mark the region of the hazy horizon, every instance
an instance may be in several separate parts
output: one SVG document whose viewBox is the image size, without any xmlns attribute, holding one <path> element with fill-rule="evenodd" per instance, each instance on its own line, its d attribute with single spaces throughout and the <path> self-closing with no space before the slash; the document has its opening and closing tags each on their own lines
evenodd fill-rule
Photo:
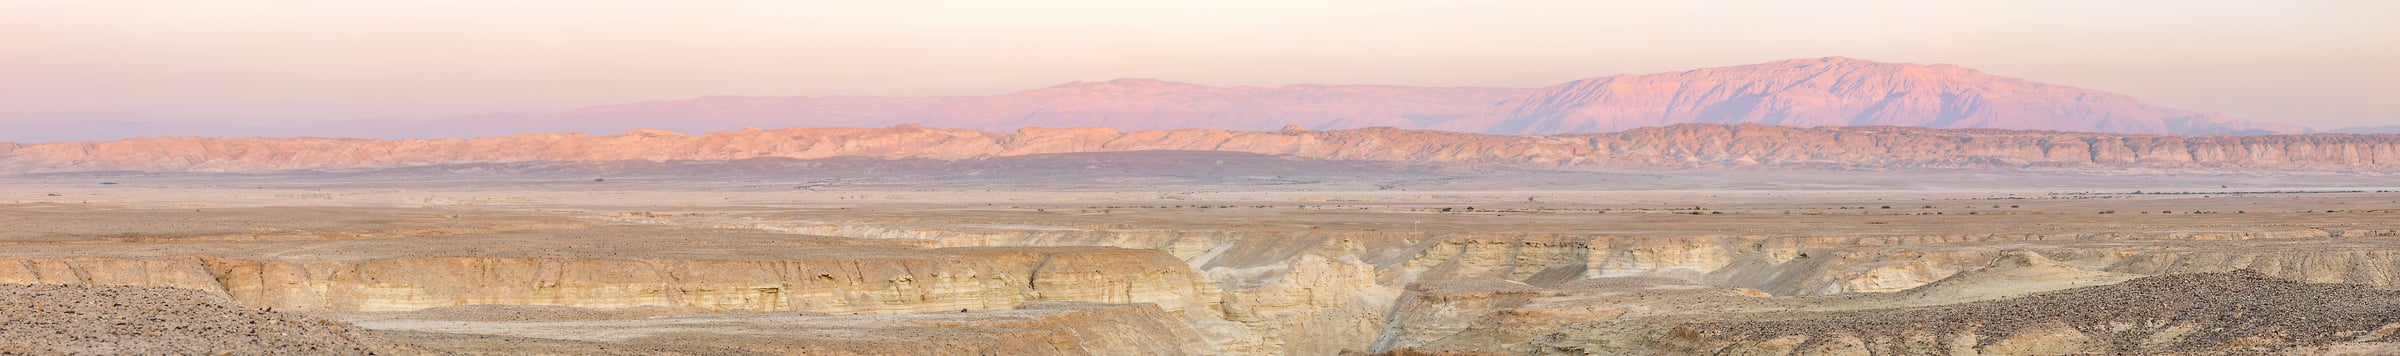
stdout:
<svg viewBox="0 0 2400 356">
<path fill-rule="evenodd" d="M 993 95 L 1077 81 L 1147 78 L 1212 85 L 1360 84 L 1539 88 L 1578 79 L 1833 56 L 1888 62 L 1961 65 L 1997 75 L 2126 94 L 2153 104 L 2320 129 L 2400 124 L 2400 45 L 2400 3 L 2372 1 L 2280 2 L 2191 1 L 1948 3 L 1861 1 L 1790 3 L 1676 2 L 1283 2 L 1133 3 L 1064 0 L 1028 2 L 907 1 L 862 3 L 593 1 L 348 3 L 272 2 L 29 1 L 0 4 L 0 64 L 12 77 L 0 82 L 0 126 L 18 129 L 141 122 L 198 133 L 358 120 L 437 117 L 496 112 L 549 112 L 588 106 L 708 96 Z"/>
</svg>

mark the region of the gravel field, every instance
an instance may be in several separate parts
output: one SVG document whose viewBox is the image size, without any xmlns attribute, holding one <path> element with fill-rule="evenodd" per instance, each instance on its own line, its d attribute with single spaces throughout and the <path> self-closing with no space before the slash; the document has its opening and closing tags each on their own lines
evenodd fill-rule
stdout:
<svg viewBox="0 0 2400 356">
<path fill-rule="evenodd" d="M 300 315 L 250 308 L 199 291 L 158 287 L 33 285 L 0 284 L 0 354 L 411 354 L 410 348 L 387 342 L 349 324 Z"/>
<path fill-rule="evenodd" d="M 2224 352 L 2230 347 L 2258 351 L 2279 350 L 2347 342 L 2389 343 L 2397 340 L 2388 329 L 2400 323 L 2400 291 L 2350 284 L 2306 283 L 2269 277 L 2247 269 L 2230 272 L 2168 275 L 2141 278 L 2113 285 L 2078 288 L 2017 298 L 1943 306 L 1829 313 L 1779 320 L 1693 324 L 1692 329 L 1740 339 L 1766 340 L 1795 335 L 1809 336 L 1811 345 L 1843 334 L 1870 340 L 1903 338 L 1911 332 L 1934 331 L 1940 334 L 1975 333 L 1979 341 L 1987 343 L 2047 325 L 2064 324 L 2097 341 L 2106 341 L 2113 353 L 2170 352 Z"/>
</svg>

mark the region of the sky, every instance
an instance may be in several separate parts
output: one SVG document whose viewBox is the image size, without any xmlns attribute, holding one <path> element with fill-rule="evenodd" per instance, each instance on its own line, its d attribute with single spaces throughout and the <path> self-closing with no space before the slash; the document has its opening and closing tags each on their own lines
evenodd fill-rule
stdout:
<svg viewBox="0 0 2400 356">
<path fill-rule="evenodd" d="M 1651 73 L 1809 57 L 1842 56 L 1889 62 L 1957 64 L 2000 75 L 2128 94 L 2154 104 L 2321 129 L 2400 122 L 2400 1 L 1604 1 L 1234 0 L 1198 1 L 1048 0 L 1022 1 L 644 1 L 616 0 L 216 1 L 0 0 L 0 123 L 20 128 L 95 122 L 158 122 L 197 131 L 351 120 L 436 117 L 476 113 L 556 111 L 586 106 L 713 95 L 992 95 L 1080 80 L 1152 78 L 1216 85 L 1349 84 L 1536 87 L 1596 76 Z"/>
</svg>

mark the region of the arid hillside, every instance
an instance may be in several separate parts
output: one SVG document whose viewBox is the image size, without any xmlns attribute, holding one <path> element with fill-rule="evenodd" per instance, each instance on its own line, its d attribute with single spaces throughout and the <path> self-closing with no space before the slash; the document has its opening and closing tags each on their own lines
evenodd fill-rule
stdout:
<svg viewBox="0 0 2400 356">
<path fill-rule="evenodd" d="M 171 137 L 108 141 L 0 145 L 0 172 L 149 171 L 239 172 L 381 168 L 470 163 L 517 162 L 720 161 L 762 158 L 810 159 L 844 157 L 953 160 L 1063 153 L 1155 151 L 1211 151 L 1251 153 L 1313 159 L 1580 168 L 1687 168 L 1788 167 L 1824 169 L 1985 169 L 2111 173 L 2173 171 L 2252 173 L 2378 173 L 2400 168 L 2400 135 L 2321 134 L 2252 136 L 2180 136 L 1971 129 L 1953 130 L 1900 127 L 1795 127 L 1760 125 L 1684 124 L 1601 134 L 1508 136 L 1379 128 L 1327 131 L 1292 128 L 1277 132 L 1186 129 L 1124 132 L 1105 128 L 1055 129 L 1030 128 L 1004 133 L 907 125 L 884 128 L 801 128 L 724 132 L 696 135 L 645 129 L 618 135 L 540 134 L 464 139 L 207 138 Z"/>
</svg>

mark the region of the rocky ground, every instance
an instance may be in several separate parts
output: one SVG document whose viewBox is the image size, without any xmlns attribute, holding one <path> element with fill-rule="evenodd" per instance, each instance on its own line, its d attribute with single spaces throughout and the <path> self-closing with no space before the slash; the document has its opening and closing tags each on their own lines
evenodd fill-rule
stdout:
<svg viewBox="0 0 2400 356">
<path fill-rule="evenodd" d="M 304 353 L 309 345 L 331 352 L 502 354 L 1141 354 L 1320 355 L 1349 352 L 1550 354 L 1761 353 L 1956 353 L 2310 351 L 2371 353 L 2395 342 L 2381 329 L 2389 290 L 2400 285 L 2400 190 L 2352 177 L 2103 177 L 2026 183 L 2013 176 L 1850 176 L 1805 173 L 1605 174 L 1552 182 L 1551 176 L 1370 180 L 1270 174 L 1208 185 L 1127 168 L 1118 183 L 955 180 L 754 179 L 711 181 L 676 176 L 456 181 L 278 176 L 111 176 L 106 186 L 81 176 L 0 177 L 0 283 L 188 288 L 132 303 L 73 304 L 134 319 L 93 319 L 95 314 L 29 314 L 10 323 L 79 323 L 91 332 L 8 338 L 13 351 L 32 353 Z M 213 308 L 258 308 L 356 325 L 324 327 L 303 342 L 354 341 L 360 348 L 289 342 L 238 328 L 204 329 L 204 337 L 162 338 L 197 322 L 149 314 L 203 296 Z M 2138 309 L 2038 295 L 2150 277 L 2246 270 L 2280 281 L 2210 280 L 2091 289 L 2087 298 L 2145 303 Z M 2294 295 L 2274 294 L 2282 280 L 2351 285 Z M 236 319 L 207 325 L 250 326 L 240 310 L 206 314 Z M 1176 165 L 1215 166 L 1214 158 L 1173 161 Z M 262 327 L 312 324 L 260 320 Z"/>
<path fill-rule="evenodd" d="M 238 305 L 225 298 L 192 290 L 158 287 L 30 285 L 0 284 L 0 354 L 380 354 L 413 353 L 422 351 L 393 343 L 347 323 Z"/>
<path fill-rule="evenodd" d="M 2008 299 L 1931 307 L 1827 313 L 1776 320 L 1757 320 L 1687 324 L 1673 331 L 1695 338 L 1730 340 L 1736 345 L 1799 337 L 1806 339 L 1793 347 L 1804 351 L 1842 342 L 1864 342 L 1866 348 L 1927 351 L 1990 347 L 1999 342 L 2054 331 L 2060 325 L 2073 332 L 2081 352 L 2114 353 L 2275 352 L 2342 343 L 2384 343 L 2396 341 L 2392 332 L 2400 329 L 2400 291 L 2350 284 L 2314 284 L 2274 278 L 2243 269 L 2235 272 L 2168 275 L 2141 278 L 2113 285 L 2079 288 Z M 1908 342 L 1921 336 L 1932 344 Z"/>
</svg>

